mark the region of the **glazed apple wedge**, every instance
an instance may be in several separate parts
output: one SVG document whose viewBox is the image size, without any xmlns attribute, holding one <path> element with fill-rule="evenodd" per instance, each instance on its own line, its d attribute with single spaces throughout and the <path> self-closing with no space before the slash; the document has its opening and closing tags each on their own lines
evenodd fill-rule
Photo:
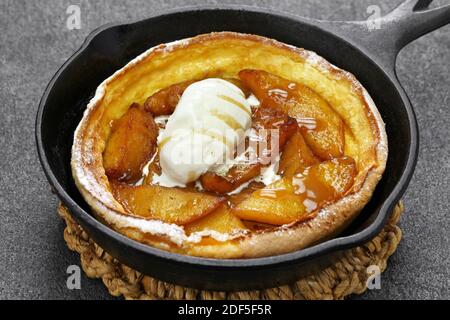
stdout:
<svg viewBox="0 0 450 320">
<path fill-rule="evenodd" d="M 285 177 L 291 177 L 297 173 L 301 170 L 305 168 L 313 165 L 319 162 L 319 161 L 314 155 L 311 150 L 306 143 L 299 129 L 298 131 L 294 133 L 287 143 L 284 149 L 280 160 L 278 173 Z"/>
<path fill-rule="evenodd" d="M 304 169 L 301 173 L 297 174 L 292 177 L 285 177 L 262 189 L 256 191 L 249 197 L 233 208 L 233 213 L 241 219 L 270 224 L 275 225 L 282 225 L 311 218 L 320 208 L 341 198 L 352 187 L 356 173 L 356 165 L 353 159 L 346 157 L 336 159 L 323 162 Z"/>
<path fill-rule="evenodd" d="M 230 192 L 234 190 L 243 184 L 249 181 L 260 174 L 261 170 L 261 165 L 258 163 L 254 164 L 234 165 L 228 172 L 225 176 L 223 176 L 213 172 L 208 172 L 202 175 L 200 179 L 202 185 L 205 190 L 219 194 L 225 194 Z"/>
<path fill-rule="evenodd" d="M 227 204 L 222 204 L 218 209 L 204 217 L 193 222 L 185 226 L 185 230 L 187 234 L 193 234 L 191 233 L 207 230 L 211 230 L 216 231 L 222 233 L 231 233 L 237 230 L 246 230 L 246 228 L 242 221 L 232 213 Z"/>
<path fill-rule="evenodd" d="M 160 220 L 167 223 L 171 223 L 179 225 L 184 225 L 192 222 L 212 212 L 216 209 L 224 202 L 224 198 L 214 196 L 194 191 L 185 190 L 176 188 L 169 188 L 153 185 L 131 186 L 121 183 L 113 183 L 111 185 L 114 196 L 130 214 L 149 219 Z"/>
<path fill-rule="evenodd" d="M 158 128 L 152 116 L 148 113 L 142 110 L 141 106 L 134 103 L 124 115 L 113 123 L 110 137 L 107 142 L 105 150 L 103 154 L 103 163 L 105 170 L 107 176 L 112 179 L 124 182 L 134 183 L 140 179 L 142 169 L 146 162 L 150 160 L 156 149 L 156 141 L 158 132 Z"/>
<path fill-rule="evenodd" d="M 145 111 L 152 113 L 154 116 L 171 115 L 174 111 L 182 95 L 188 86 L 192 84 L 195 81 L 185 81 L 171 86 L 167 88 L 161 90 L 157 92 L 148 98 L 145 103 L 144 106 Z"/>
<path fill-rule="evenodd" d="M 264 71 L 254 70 L 242 70 L 239 75 L 245 85 L 249 87 L 262 104 L 274 107 L 282 108 L 288 115 L 296 119 L 299 123 L 307 144 L 316 155 L 324 160 L 328 160 L 343 156 L 344 150 L 344 124 L 342 120 L 324 99 L 314 91 L 308 87 L 299 83 L 295 83 Z"/>
<path fill-rule="evenodd" d="M 249 197 L 240 203 L 233 209 L 233 213 L 238 217 L 244 220 L 252 221 L 274 225 L 281 225 L 304 219 L 309 215 L 301 197 L 296 194 L 292 179 L 284 178 L 264 188 L 255 192 Z"/>
</svg>

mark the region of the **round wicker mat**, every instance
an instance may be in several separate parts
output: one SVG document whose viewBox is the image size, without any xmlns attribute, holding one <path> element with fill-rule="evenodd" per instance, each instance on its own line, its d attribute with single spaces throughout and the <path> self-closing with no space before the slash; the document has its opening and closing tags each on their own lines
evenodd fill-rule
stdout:
<svg viewBox="0 0 450 320">
<path fill-rule="evenodd" d="M 72 218 L 69 211 L 61 204 L 58 209 L 59 214 L 65 221 L 67 225 L 64 231 L 64 238 L 69 248 L 79 253 L 82 267 L 88 277 L 101 279 L 111 295 L 116 296 L 122 296 L 128 299 L 197 299 L 201 300 L 210 299 L 228 299 L 233 300 L 266 299 L 270 300 L 281 299 L 342 299 L 351 294 L 360 294 L 367 290 L 368 266 L 377 265 L 383 272 L 386 268 L 388 258 L 395 252 L 402 236 L 401 230 L 397 225 L 398 221 L 404 210 L 403 204 L 400 202 L 395 208 L 393 214 L 381 233 L 365 245 L 346 251 L 342 258 L 335 264 L 313 275 L 303 278 L 292 284 L 276 288 L 258 291 L 232 292 L 213 292 L 191 289 L 166 283 L 142 274 L 122 264 L 112 257 L 94 242 L 90 238 Z"/>
</svg>

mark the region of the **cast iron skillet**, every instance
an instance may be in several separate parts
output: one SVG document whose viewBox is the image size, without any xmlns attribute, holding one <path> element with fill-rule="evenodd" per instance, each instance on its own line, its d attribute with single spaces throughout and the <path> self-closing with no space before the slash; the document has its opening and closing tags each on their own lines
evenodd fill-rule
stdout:
<svg viewBox="0 0 450 320">
<path fill-rule="evenodd" d="M 246 290 L 279 286 L 295 280 L 311 271 L 331 263 L 343 250 L 357 246 L 371 239 L 381 230 L 395 205 L 403 194 L 411 178 L 416 162 L 418 151 L 418 136 L 416 119 L 410 103 L 395 74 L 395 60 L 400 49 L 413 40 L 450 22 L 450 6 L 426 10 L 431 0 L 411 0 L 405 2 L 392 12 L 376 21 L 380 23 L 377 29 L 369 30 L 366 22 L 334 22 L 313 20 L 257 8 L 240 6 L 187 8 L 158 15 L 142 21 L 124 24 L 107 25 L 96 30 L 89 36 L 83 46 L 61 68 L 50 82 L 40 103 L 36 125 L 37 146 L 41 162 L 49 181 L 62 201 L 70 210 L 76 220 L 93 239 L 107 251 L 122 262 L 144 273 L 168 282 L 195 288 L 211 290 Z M 371 94 L 386 123 L 390 152 L 386 171 L 371 200 L 359 217 L 341 236 L 303 250 L 282 255 L 264 258 L 240 260 L 217 260 L 178 255 L 156 249 L 131 240 L 112 230 L 95 219 L 74 185 L 69 164 L 74 131 L 80 120 L 88 102 L 101 82 L 133 58 L 152 46 L 213 31 L 234 31 L 261 35 L 314 51 L 336 65 L 353 73 Z"/>
</svg>

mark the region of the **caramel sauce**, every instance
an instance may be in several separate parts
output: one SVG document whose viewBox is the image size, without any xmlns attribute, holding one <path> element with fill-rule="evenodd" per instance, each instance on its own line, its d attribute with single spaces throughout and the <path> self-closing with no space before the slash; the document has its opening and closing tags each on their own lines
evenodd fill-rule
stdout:
<svg viewBox="0 0 450 320">
<path fill-rule="evenodd" d="M 250 111 L 241 103 L 230 97 L 225 95 L 218 95 L 217 97 L 236 106 L 249 115 L 251 115 Z"/>
<path fill-rule="evenodd" d="M 141 236 L 141 240 L 144 242 L 148 243 L 161 249 L 166 249 L 164 250 L 170 249 L 170 250 L 175 252 L 180 251 L 181 253 L 181 248 L 171 241 L 162 236 L 155 235 L 149 234 L 145 234 Z M 134 231 L 129 231 L 132 232 Z"/>
<path fill-rule="evenodd" d="M 224 113 L 217 109 L 213 109 L 215 110 L 211 110 L 211 115 L 215 117 L 224 122 L 227 126 L 236 131 L 244 129 L 242 125 L 231 116 L 225 113 Z"/>
<path fill-rule="evenodd" d="M 294 187 L 294 193 L 298 195 L 303 199 L 303 203 L 307 212 L 313 212 L 319 209 L 324 204 L 329 201 L 335 200 L 335 193 L 330 188 L 319 181 L 312 171 L 308 168 L 303 172 L 294 176 L 292 179 L 292 183 Z"/>
<path fill-rule="evenodd" d="M 147 185 L 151 185 L 153 182 L 153 177 L 155 174 L 159 176 L 163 173 L 162 172 L 160 165 L 159 156 L 159 151 L 158 149 L 154 156 L 151 160 L 147 165 L 147 172 L 142 174 L 144 174 L 144 184 Z"/>
<path fill-rule="evenodd" d="M 158 145 L 158 148 L 161 149 L 171 140 L 172 136 L 167 136 L 169 137 L 165 137 Z"/>
<path fill-rule="evenodd" d="M 201 135 L 207 136 L 217 141 L 219 141 L 227 145 L 227 147 L 231 150 L 232 150 L 234 143 L 233 141 L 228 141 L 225 136 L 222 135 L 206 129 L 202 128 L 203 129 L 196 129 L 195 132 Z"/>
<path fill-rule="evenodd" d="M 219 245 L 223 242 L 220 242 L 211 237 L 207 236 L 201 239 L 199 243 L 197 243 L 198 245 L 203 246 Z"/>
</svg>

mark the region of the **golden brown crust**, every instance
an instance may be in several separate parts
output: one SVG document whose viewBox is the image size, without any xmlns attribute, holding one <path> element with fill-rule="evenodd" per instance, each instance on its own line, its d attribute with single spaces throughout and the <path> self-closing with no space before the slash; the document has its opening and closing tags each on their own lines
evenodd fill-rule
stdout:
<svg viewBox="0 0 450 320">
<path fill-rule="evenodd" d="M 370 199 L 375 188 L 384 171 L 387 158 L 387 139 L 382 119 L 369 95 L 353 75 L 334 66 L 314 53 L 259 36 L 226 32 L 208 34 L 153 48 L 139 56 L 100 85 L 95 96 L 89 104 L 82 120 L 75 133 L 71 165 L 76 185 L 97 216 L 116 230 L 135 240 L 170 251 L 214 258 L 250 258 L 280 254 L 303 248 L 335 235 L 348 225 Z M 179 82 L 215 76 L 224 77 L 234 77 L 244 68 L 261 69 L 291 80 L 300 82 L 310 87 L 322 96 L 344 120 L 346 127 L 346 154 L 354 157 L 358 165 L 358 175 L 350 194 L 344 198 L 322 209 L 317 216 L 306 222 L 281 227 L 273 230 L 234 237 L 215 233 L 203 235 L 212 236 L 220 244 L 200 245 L 202 234 L 187 236 L 181 227 L 160 222 L 130 217 L 121 205 L 113 196 L 102 163 L 102 155 L 110 130 L 111 121 L 122 116 L 133 102 L 144 103 L 147 97 L 159 90 Z"/>
</svg>

